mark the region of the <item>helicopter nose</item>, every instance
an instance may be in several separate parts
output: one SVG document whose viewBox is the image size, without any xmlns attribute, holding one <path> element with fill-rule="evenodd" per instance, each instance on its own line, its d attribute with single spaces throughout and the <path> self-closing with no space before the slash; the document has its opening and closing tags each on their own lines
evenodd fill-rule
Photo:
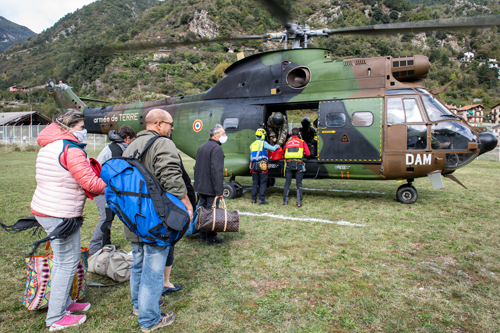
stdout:
<svg viewBox="0 0 500 333">
<path fill-rule="evenodd" d="M 498 141 L 494 134 L 489 132 L 478 133 L 479 138 L 481 142 L 480 147 L 480 155 L 487 152 L 492 150 L 497 146 L 498 142 Z"/>
</svg>

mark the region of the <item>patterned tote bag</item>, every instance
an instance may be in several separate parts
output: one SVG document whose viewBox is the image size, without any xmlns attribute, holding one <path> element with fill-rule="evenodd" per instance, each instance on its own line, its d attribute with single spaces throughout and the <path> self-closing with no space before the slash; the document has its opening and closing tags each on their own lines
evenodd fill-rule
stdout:
<svg viewBox="0 0 500 333">
<path fill-rule="evenodd" d="M 42 309 L 47 307 L 50 299 L 51 281 L 51 271 L 53 264 L 52 253 L 41 255 L 36 255 L 32 257 L 26 257 L 25 262 L 27 266 L 27 279 L 25 288 L 22 299 L 22 303 L 30 310 L 35 310 Z M 80 300 L 86 297 L 86 275 L 88 268 L 88 253 L 89 249 L 82 247 L 80 261 L 78 265 L 77 270 L 73 279 L 70 295 L 73 300 Z M 44 249 L 47 251 L 49 247 L 49 241 Z"/>
</svg>

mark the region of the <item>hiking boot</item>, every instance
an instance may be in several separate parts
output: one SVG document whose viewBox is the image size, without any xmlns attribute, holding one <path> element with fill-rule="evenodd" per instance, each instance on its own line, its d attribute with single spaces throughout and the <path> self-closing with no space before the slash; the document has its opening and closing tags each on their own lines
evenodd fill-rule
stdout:
<svg viewBox="0 0 500 333">
<path fill-rule="evenodd" d="M 251 204 L 256 204 L 257 202 L 257 200 L 256 199 L 252 199 Z"/>
<path fill-rule="evenodd" d="M 297 207 L 300 207 L 298 208 L 302 207 L 302 205 L 301 201 L 297 201 Z"/>
<path fill-rule="evenodd" d="M 165 304 L 165 300 L 162 296 L 159 301 L 159 307 L 163 306 Z M 135 316 L 139 316 L 139 311 L 137 310 L 133 310 L 133 315 Z"/>
<path fill-rule="evenodd" d="M 206 245 L 209 246 L 210 246 L 223 243 L 225 239 L 219 238 L 214 237 L 216 238 L 208 239 L 206 241 Z"/>
<path fill-rule="evenodd" d="M 77 303 L 75 300 L 67 309 L 67 311 L 71 312 L 80 311 L 87 311 L 89 308 L 90 310 L 91 304 L 89 303 Z"/>
<path fill-rule="evenodd" d="M 62 316 L 64 317 L 50 326 L 49 331 L 55 331 L 63 329 L 70 327 L 79 325 L 85 322 L 87 317 L 85 316 L 87 315 L 81 315 L 66 314 L 66 315 Z"/>
<path fill-rule="evenodd" d="M 145 333 L 149 332 L 171 325 L 174 321 L 175 317 L 175 313 L 174 312 L 170 312 L 166 314 L 162 313 L 159 322 L 155 325 L 149 328 L 142 328 L 141 326 L 141 331 Z"/>
<path fill-rule="evenodd" d="M 267 205 L 268 203 L 268 202 L 264 200 L 260 200 L 262 201 L 259 201 L 259 205 Z"/>
<path fill-rule="evenodd" d="M 288 206 L 288 201 L 284 201 L 283 204 L 283 206 Z"/>
</svg>

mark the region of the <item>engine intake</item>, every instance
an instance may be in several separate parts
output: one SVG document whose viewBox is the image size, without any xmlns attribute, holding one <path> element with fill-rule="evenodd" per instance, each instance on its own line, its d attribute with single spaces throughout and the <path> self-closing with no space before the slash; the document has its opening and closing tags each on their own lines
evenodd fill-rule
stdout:
<svg viewBox="0 0 500 333">
<path fill-rule="evenodd" d="M 426 78 L 430 67 L 430 63 L 428 57 L 420 55 L 413 56 L 399 57 L 392 58 L 392 76 L 399 81 L 410 81 L 415 79 L 419 79 Z"/>
</svg>

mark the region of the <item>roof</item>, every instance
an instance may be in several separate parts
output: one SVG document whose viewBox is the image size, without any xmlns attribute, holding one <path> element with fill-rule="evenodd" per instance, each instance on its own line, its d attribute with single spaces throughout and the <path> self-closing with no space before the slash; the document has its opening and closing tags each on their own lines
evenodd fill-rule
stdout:
<svg viewBox="0 0 500 333">
<path fill-rule="evenodd" d="M 497 104 L 491 107 L 492 110 L 495 109 L 499 108 L 497 107 L 500 106 L 500 103 Z"/>
<path fill-rule="evenodd" d="M 0 125 L 7 125 L 5 126 L 15 125 L 19 122 L 26 118 L 33 118 L 39 123 L 47 124 L 51 122 L 51 120 L 42 115 L 36 111 L 29 111 L 25 112 L 8 112 L 0 113 Z"/>
<path fill-rule="evenodd" d="M 480 104 L 476 104 L 472 105 L 467 105 L 460 108 L 459 110 L 463 111 L 472 109 L 476 107 L 481 106 L 483 109 L 484 107 L 484 106 Z"/>
<path fill-rule="evenodd" d="M 500 123 L 499 125 L 493 126 L 492 129 L 499 129 L 500 127 Z"/>
</svg>

